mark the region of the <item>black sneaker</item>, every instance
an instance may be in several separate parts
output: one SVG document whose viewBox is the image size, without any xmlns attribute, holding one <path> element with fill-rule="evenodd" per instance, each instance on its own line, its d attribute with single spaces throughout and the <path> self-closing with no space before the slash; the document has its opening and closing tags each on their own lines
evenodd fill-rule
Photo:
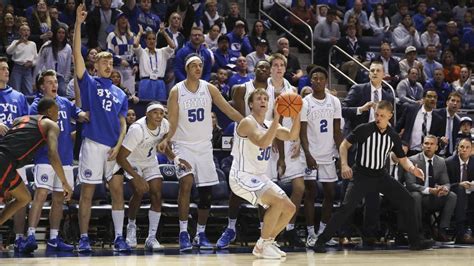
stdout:
<svg viewBox="0 0 474 266">
<path fill-rule="evenodd" d="M 433 244 L 434 246 L 434 241 L 432 240 L 422 239 L 424 240 L 420 240 L 420 241 L 410 245 L 410 250 L 424 250 L 432 248 Z"/>
<path fill-rule="evenodd" d="M 327 252 L 326 248 L 326 244 L 323 242 L 317 241 L 313 248 L 314 252 L 317 253 L 325 253 Z"/>
<path fill-rule="evenodd" d="M 299 238 L 295 229 L 293 229 L 289 231 L 285 231 L 284 235 L 286 240 L 289 242 L 289 246 L 292 247 L 305 247 L 305 244 L 300 237 Z"/>
</svg>

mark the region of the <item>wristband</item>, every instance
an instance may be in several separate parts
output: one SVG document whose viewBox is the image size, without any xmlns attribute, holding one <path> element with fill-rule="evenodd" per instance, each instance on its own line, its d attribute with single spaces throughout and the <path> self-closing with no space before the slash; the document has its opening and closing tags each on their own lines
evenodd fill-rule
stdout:
<svg viewBox="0 0 474 266">
<path fill-rule="evenodd" d="M 173 160 L 173 161 L 175 165 L 179 165 L 180 163 L 180 157 L 179 156 L 175 156 Z"/>
</svg>

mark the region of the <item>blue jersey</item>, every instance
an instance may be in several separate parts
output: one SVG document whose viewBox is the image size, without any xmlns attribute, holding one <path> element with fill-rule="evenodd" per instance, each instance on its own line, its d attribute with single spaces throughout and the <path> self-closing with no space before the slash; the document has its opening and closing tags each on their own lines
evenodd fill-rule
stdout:
<svg viewBox="0 0 474 266">
<path fill-rule="evenodd" d="M 28 109 L 28 104 L 26 98 L 22 93 L 15 90 L 10 86 L 6 86 L 6 88 L 0 91 L 0 123 L 4 123 L 8 128 L 11 128 L 14 120 L 19 117 L 29 114 Z"/>
<path fill-rule="evenodd" d="M 85 70 L 83 78 L 79 82 L 79 86 L 81 94 L 82 106 L 82 110 L 90 112 L 90 122 L 83 125 L 83 129 L 82 136 L 107 146 L 114 147 L 117 143 L 120 133 L 120 123 L 119 116 L 126 117 L 128 106 L 127 96 L 121 89 L 114 85 L 110 79 L 95 77 L 91 77 Z"/>
<path fill-rule="evenodd" d="M 77 119 L 79 114 L 82 110 L 77 107 L 70 101 L 66 98 L 59 96 L 57 96 L 55 100 L 59 108 L 59 114 L 57 123 L 60 129 L 60 133 L 58 137 L 58 151 L 61 161 L 63 165 L 72 165 L 73 161 L 73 150 L 74 144 L 72 139 L 71 134 L 74 130 L 71 123 L 71 118 Z M 48 157 L 48 148 L 45 146 L 39 149 L 35 156 L 34 163 L 37 164 L 50 164 Z M 30 107 L 30 114 L 38 114 L 37 106 L 42 97 L 37 97 L 34 101 Z"/>
</svg>

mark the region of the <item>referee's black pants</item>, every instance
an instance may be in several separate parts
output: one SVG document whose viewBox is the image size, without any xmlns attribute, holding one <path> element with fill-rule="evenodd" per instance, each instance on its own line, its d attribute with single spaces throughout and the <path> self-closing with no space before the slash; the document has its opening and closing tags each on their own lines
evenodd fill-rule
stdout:
<svg viewBox="0 0 474 266">
<path fill-rule="evenodd" d="M 330 240 L 338 229 L 344 224 L 347 219 L 354 211 L 361 200 L 369 193 L 382 193 L 395 206 L 402 212 L 405 218 L 406 225 L 405 225 L 410 243 L 416 243 L 421 240 L 417 231 L 418 227 L 415 212 L 414 199 L 402 184 L 390 176 L 386 170 L 382 170 L 378 171 L 362 169 L 355 167 L 353 170 L 353 179 L 348 188 L 342 206 L 332 216 L 323 233 L 318 238 L 318 243 L 325 243 Z"/>
</svg>

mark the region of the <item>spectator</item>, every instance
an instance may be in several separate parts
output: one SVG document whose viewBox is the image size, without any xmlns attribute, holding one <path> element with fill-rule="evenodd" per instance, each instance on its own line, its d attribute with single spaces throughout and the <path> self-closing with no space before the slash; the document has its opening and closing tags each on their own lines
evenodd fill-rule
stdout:
<svg viewBox="0 0 474 266">
<path fill-rule="evenodd" d="M 256 50 L 256 46 L 257 44 L 261 39 L 265 39 L 267 43 L 269 43 L 267 37 L 266 38 L 266 33 L 264 23 L 262 20 L 256 20 L 253 26 L 251 33 L 248 37 L 252 46 L 253 50 Z M 271 47 L 268 47 L 268 53 L 271 53 Z"/>
<path fill-rule="evenodd" d="M 349 16 L 348 23 L 347 22 L 346 27 L 350 24 L 354 24 L 356 27 L 356 36 L 361 37 L 363 34 L 363 29 L 359 21 L 359 20 L 355 14 L 353 14 Z"/>
<path fill-rule="evenodd" d="M 107 37 L 107 50 L 114 55 L 114 64 L 115 68 L 119 71 L 122 77 L 122 85 L 128 89 L 132 94 L 135 94 L 135 74 L 139 68 L 137 66 L 133 66 L 133 53 L 132 46 L 134 42 L 134 35 L 131 30 L 127 15 L 121 12 L 117 14 L 115 27 L 114 31 L 109 33 Z"/>
<path fill-rule="evenodd" d="M 400 70 L 400 78 L 403 79 L 407 78 L 408 74 L 410 68 L 415 67 L 419 70 L 418 80 L 420 83 L 424 83 L 426 79 L 424 75 L 423 68 L 423 64 L 418 60 L 417 59 L 417 51 L 415 47 L 414 46 L 410 46 L 405 49 L 405 59 L 404 59 L 399 62 Z"/>
<path fill-rule="evenodd" d="M 393 36 L 392 48 L 403 51 L 406 47 L 410 46 L 414 46 L 417 48 L 421 47 L 420 35 L 416 29 L 413 25 L 411 17 L 408 13 L 403 18 L 402 22 L 394 29 Z"/>
<path fill-rule="evenodd" d="M 393 57 L 392 55 L 392 51 L 390 45 L 390 44 L 385 42 L 381 45 L 380 49 L 381 53 L 379 57 L 373 60 L 383 62 L 383 66 L 385 75 L 383 79 L 387 82 L 391 84 L 395 89 L 400 79 L 400 68 L 398 60 Z"/>
<path fill-rule="evenodd" d="M 76 15 L 76 5 L 75 0 L 67 0 L 66 3 L 64 10 L 59 14 L 59 20 L 67 25 L 72 25 L 75 23 Z"/>
<path fill-rule="evenodd" d="M 114 8 L 111 8 L 111 0 L 99 0 L 100 6 L 99 8 L 95 8 L 93 11 L 88 14 L 86 21 L 86 30 L 88 38 L 88 47 L 91 48 L 96 47 L 100 47 L 103 51 L 107 51 L 107 40 L 108 34 L 114 30 L 112 26 L 116 24 L 116 19 L 119 11 Z"/>
<path fill-rule="evenodd" d="M 292 5 L 293 0 L 281 0 L 277 2 L 281 5 L 275 4 L 275 0 L 264 0 L 263 3 L 263 9 L 276 21 L 285 29 L 289 29 L 288 16 L 289 16 L 287 11 L 283 9 L 280 5 L 285 6 L 286 9 L 290 9 Z M 277 36 L 284 32 L 280 27 L 281 26 L 274 25 L 274 29 L 276 29 Z"/>
<path fill-rule="evenodd" d="M 140 24 L 140 33 L 135 37 L 134 44 L 134 52 L 138 59 L 140 70 L 140 79 L 138 95 L 142 99 L 156 100 L 158 101 L 165 102 L 168 98 L 166 86 L 164 82 L 165 72 L 167 67 L 166 63 L 174 54 L 175 45 L 169 36 L 165 32 L 164 24 L 162 22 L 159 33 L 165 36 L 168 43 L 167 47 L 156 49 L 156 34 L 151 31 L 146 32 L 146 40 L 147 46 L 144 50 L 139 43 L 143 30 Z"/>
<path fill-rule="evenodd" d="M 213 67 L 213 72 L 214 72 L 219 68 L 231 69 L 235 67 L 235 64 L 240 54 L 236 52 L 229 49 L 229 37 L 226 35 L 221 35 L 218 39 L 218 49 L 213 52 L 214 55 L 215 63 Z"/>
<path fill-rule="evenodd" d="M 329 6 L 325 4 L 320 4 L 322 5 L 316 5 L 315 12 L 316 10 L 316 15 L 317 23 L 321 23 L 325 21 L 326 19 L 327 13 L 329 9 Z"/>
<path fill-rule="evenodd" d="M 122 85 L 121 80 L 121 73 L 114 69 L 111 74 L 110 78 L 112 82 L 112 84 L 118 87 L 124 91 L 127 96 L 129 104 L 130 103 L 136 104 L 139 102 L 139 98 L 130 92 L 127 88 Z"/>
<path fill-rule="evenodd" d="M 168 35 L 173 41 L 176 47 L 176 51 L 177 51 L 183 47 L 186 41 L 186 39 L 182 33 L 180 31 L 181 23 L 181 19 L 182 21 L 180 14 L 176 12 L 174 12 L 169 16 L 168 23 L 168 28 L 165 30 Z M 157 48 L 162 48 L 167 46 L 168 45 L 166 41 L 166 40 L 162 34 L 157 34 Z"/>
<path fill-rule="evenodd" d="M 28 24 L 31 26 L 31 40 L 36 43 L 37 47 L 41 47 L 44 43 L 52 38 L 52 32 L 53 22 L 49 14 L 47 4 L 45 0 L 39 0 L 36 5 L 36 7 L 33 12 L 31 19 Z"/>
<path fill-rule="evenodd" d="M 421 40 L 422 46 L 426 49 L 429 44 L 436 46 L 439 50 L 441 47 L 440 38 L 437 32 L 437 24 L 432 21 L 428 23 L 427 27 L 427 31 L 424 32 L 421 36 Z"/>
<path fill-rule="evenodd" d="M 425 26 L 430 20 L 431 22 L 431 18 L 427 17 L 426 10 L 427 12 L 427 7 L 426 2 L 422 1 L 421 0 L 418 4 L 417 9 L 418 13 L 416 13 L 413 17 L 413 23 L 415 27 L 418 32 L 424 32 L 425 30 Z"/>
<path fill-rule="evenodd" d="M 400 104 L 405 107 L 412 104 L 422 104 L 423 90 L 423 86 L 418 81 L 419 76 L 421 72 L 418 67 L 410 67 L 407 73 L 408 73 L 405 79 L 404 79 L 398 83 L 396 90 L 399 100 Z"/>
<path fill-rule="evenodd" d="M 366 55 L 367 49 L 368 49 L 364 42 L 360 41 L 359 40 L 356 35 L 356 26 L 350 22 L 346 27 L 346 36 L 338 40 L 338 46 L 361 63 L 365 61 Z M 347 59 L 346 57 L 341 55 L 337 62 L 341 64 L 341 70 L 345 73 L 353 80 L 355 80 L 360 67 L 358 64 L 351 60 L 346 61 Z"/>
<path fill-rule="evenodd" d="M 145 32 L 149 31 L 158 32 L 160 28 L 161 21 L 159 16 L 152 9 L 152 0 L 140 0 L 140 6 L 136 5 L 137 0 L 128 0 L 124 2 L 127 4 L 123 6 L 122 9 L 126 14 L 129 19 L 132 32 L 137 33 L 139 32 L 139 26 L 140 24 Z M 141 41 L 142 48 L 146 46 L 146 41 L 144 37 Z"/>
<path fill-rule="evenodd" d="M 126 119 L 127 131 L 131 124 L 132 125 L 136 120 L 136 113 L 134 109 L 130 107 L 129 106 L 127 113 Z M 119 75 L 119 74 L 117 71 L 116 73 Z"/>
<path fill-rule="evenodd" d="M 466 51 L 461 43 L 460 37 L 458 36 L 453 36 L 449 42 L 450 42 L 449 46 L 445 49 L 450 51 L 452 52 L 456 62 L 459 64 L 468 64 L 469 62 L 470 61 L 474 61 L 474 58 L 469 58 L 469 57 L 466 52 Z"/>
<path fill-rule="evenodd" d="M 244 56 L 240 56 L 237 60 L 235 70 L 236 68 L 236 73 L 232 75 L 228 82 L 228 85 L 231 90 L 230 96 L 231 94 L 232 96 L 232 90 L 235 85 L 239 85 L 251 80 L 253 77 L 253 73 L 249 74 L 247 65 L 247 61 L 245 57 Z"/>
<path fill-rule="evenodd" d="M 217 87 L 223 96 L 226 100 L 230 100 L 231 98 L 231 94 L 230 96 L 231 91 L 229 85 L 227 84 L 228 80 L 229 71 L 223 68 L 218 68 L 217 72 L 214 79 L 211 80 L 211 83 Z"/>
<path fill-rule="evenodd" d="M 363 5 L 362 1 L 360 0 L 355 0 L 353 8 L 347 11 L 344 15 L 344 26 L 346 26 L 348 22 L 348 18 L 354 13 L 357 17 L 364 31 L 366 31 L 370 29 L 370 27 L 368 17 L 366 12 L 362 9 Z"/>
<path fill-rule="evenodd" d="M 432 79 L 434 76 L 434 70 L 439 68 L 443 68 L 442 64 L 436 61 L 436 57 L 438 52 L 437 48 L 433 45 L 428 45 L 425 50 L 426 54 L 426 59 L 422 61 L 423 64 L 423 68 L 426 79 Z"/>
<path fill-rule="evenodd" d="M 14 16 L 10 13 L 6 13 L 3 17 L 3 20 L 0 26 L 0 53 L 5 54 L 6 52 L 7 47 L 13 42 L 13 40 L 19 39 L 19 35 L 17 29 L 15 25 L 15 20 Z"/>
<path fill-rule="evenodd" d="M 392 27 L 395 27 L 401 23 L 405 15 L 409 14 L 409 8 L 407 3 L 405 2 L 401 2 L 397 4 L 398 6 L 397 11 L 391 18 L 391 23 Z"/>
<path fill-rule="evenodd" d="M 253 51 L 253 49 L 247 36 L 245 30 L 245 22 L 241 20 L 237 20 L 235 23 L 235 26 L 232 31 L 227 34 L 229 38 L 230 50 L 241 53 L 244 57 L 245 56 Z"/>
<path fill-rule="evenodd" d="M 460 141 L 464 138 L 466 138 L 472 141 L 473 140 L 471 130 L 472 132 L 472 124 L 473 122 L 471 118 L 467 116 L 460 118 L 460 131 L 457 137 L 456 142 L 456 146 L 460 147 L 458 145 Z"/>
<path fill-rule="evenodd" d="M 316 19 L 312 12 L 310 7 L 305 0 L 297 0 L 295 6 L 291 10 L 295 15 L 303 21 L 307 23 L 313 29 L 316 24 Z M 307 26 L 302 22 L 298 19 L 293 16 L 289 16 L 290 27 L 292 28 L 292 33 L 306 44 L 310 45 L 311 41 L 310 36 L 310 32 Z M 295 43 L 301 50 L 304 47 L 300 43 L 296 42 Z"/>
<path fill-rule="evenodd" d="M 217 116 L 215 112 L 213 112 L 211 113 L 212 121 L 212 129 L 213 127 L 212 134 L 212 145 L 214 149 L 223 147 L 222 146 L 222 137 L 223 131 L 221 127 L 219 126 Z"/>
<path fill-rule="evenodd" d="M 340 32 L 339 25 L 334 21 L 336 17 L 336 10 L 332 9 L 329 10 L 327 15 L 326 22 L 319 23 L 315 26 L 314 33 L 314 41 L 316 45 L 315 56 L 314 60 L 315 64 L 320 65 L 327 68 L 328 64 L 329 52 L 331 46 L 337 43 L 341 36 Z"/>
<path fill-rule="evenodd" d="M 208 32 L 204 35 L 205 43 L 208 49 L 212 50 L 210 51 L 215 51 L 217 48 L 218 36 L 219 38 L 221 30 L 219 25 L 217 24 L 215 24 L 211 26 Z"/>
<path fill-rule="evenodd" d="M 295 56 L 290 53 L 289 44 L 289 40 L 283 37 L 279 39 L 278 38 L 277 43 L 278 50 L 277 52 L 284 55 L 285 56 L 287 60 L 286 69 L 285 73 L 284 78 L 290 82 L 293 86 L 297 86 L 298 82 L 299 79 L 303 76 L 303 72 L 300 66 L 299 58 Z"/>
<path fill-rule="evenodd" d="M 457 24 L 456 22 L 451 20 L 446 25 L 446 29 L 440 35 L 440 41 L 443 46 L 443 49 L 449 46 L 450 45 L 450 41 L 453 36 L 459 36 Z"/>
<path fill-rule="evenodd" d="M 33 95 L 33 80 L 32 71 L 37 59 L 37 48 L 35 42 L 29 41 L 30 31 L 28 24 L 24 24 L 19 27 L 20 39 L 13 41 L 10 45 L 6 50 L 7 54 L 10 55 L 14 64 L 11 74 L 9 85 L 15 89 L 21 92 L 26 95 Z"/>
<path fill-rule="evenodd" d="M 458 23 L 461 25 L 464 24 L 464 16 L 468 9 L 466 5 L 466 1 L 464 0 L 459 0 L 458 3 L 452 10 L 453 19 Z"/>
<path fill-rule="evenodd" d="M 171 16 L 175 13 L 180 15 L 181 20 L 180 21 L 180 26 L 178 27 L 184 36 L 186 40 L 190 38 L 191 31 L 193 27 L 195 15 L 195 11 L 193 6 L 191 2 L 187 0 L 178 0 L 169 5 L 167 10 L 166 21 L 169 21 Z"/>
<path fill-rule="evenodd" d="M 311 87 L 309 86 L 305 86 L 301 89 L 300 94 L 302 98 L 305 98 L 307 95 L 312 94 L 312 92 L 313 92 Z"/>
<path fill-rule="evenodd" d="M 377 4 L 375 8 L 375 10 L 371 15 L 369 19 L 369 24 L 373 32 L 375 37 L 382 39 L 388 31 L 390 27 L 390 23 L 389 19 L 385 14 L 384 8 L 382 4 Z"/>
<path fill-rule="evenodd" d="M 464 49 L 470 53 L 474 52 L 474 31 L 471 30 L 463 34 L 462 41 L 462 43 L 464 47 Z M 474 59 L 471 55 L 469 59 L 472 60 Z"/>
<path fill-rule="evenodd" d="M 51 69 L 55 70 L 58 83 L 58 95 L 63 96 L 67 96 L 66 85 L 71 80 L 72 48 L 68 43 L 66 37 L 66 28 L 62 26 L 59 26 L 53 29 L 53 35 L 51 39 L 43 44 L 39 52 L 33 76 L 34 77 L 43 71 Z"/>
<path fill-rule="evenodd" d="M 245 32 L 249 32 L 248 31 L 247 21 L 240 14 L 240 8 L 238 3 L 236 2 L 231 2 L 230 4 L 228 16 L 225 19 L 225 25 L 228 33 L 233 31 L 237 21 L 239 20 L 244 22 Z"/>
<path fill-rule="evenodd" d="M 472 13 L 473 11 L 468 10 L 464 15 L 464 23 L 462 25 L 462 29 L 461 33 L 464 34 L 467 32 L 471 31 L 473 30 L 472 19 Z"/>
<path fill-rule="evenodd" d="M 190 40 L 181 50 L 177 51 L 174 63 L 175 82 L 178 83 L 186 78 L 185 65 L 185 57 L 192 53 L 196 53 L 200 55 L 203 62 L 203 66 L 202 75 L 201 79 L 208 81 L 210 80 L 211 70 L 213 63 L 211 52 L 206 48 L 204 44 L 204 37 L 202 29 L 198 27 L 193 27 L 191 30 L 191 35 Z"/>
<path fill-rule="evenodd" d="M 474 109 L 474 81 L 472 75 L 472 70 L 468 68 L 470 67 L 465 66 L 461 67 L 460 75 L 460 79 L 452 83 L 453 88 L 457 90 L 462 96 L 463 100 L 462 103 L 462 107 L 468 109 Z"/>
<path fill-rule="evenodd" d="M 268 49 L 268 43 L 265 39 L 261 39 L 257 42 L 255 51 L 251 53 L 246 56 L 248 67 L 248 69 L 249 73 L 253 73 L 256 65 L 258 61 L 263 60 L 268 60 L 269 56 L 267 53 Z"/>
<path fill-rule="evenodd" d="M 445 81 L 449 83 L 452 83 L 460 78 L 460 72 L 461 68 L 457 65 L 455 63 L 453 53 L 449 50 L 445 50 L 443 54 L 442 55 L 442 61 L 444 72 Z"/>
<path fill-rule="evenodd" d="M 223 17 L 219 15 L 217 8 L 217 0 L 207 0 L 206 3 L 206 10 L 203 17 L 202 22 L 204 31 L 206 32 L 210 30 L 212 26 L 217 24 L 219 26 L 221 35 L 222 34 L 226 34 L 227 30 L 224 19 Z"/>
<path fill-rule="evenodd" d="M 425 90 L 432 90 L 436 91 L 438 98 L 437 96 L 437 101 L 436 108 L 442 108 L 446 106 L 446 102 L 448 98 L 448 96 L 453 90 L 453 89 L 450 84 L 445 81 L 444 76 L 444 72 L 442 68 L 437 68 L 434 72 L 434 78 L 429 80 L 428 80 L 424 87 Z"/>
<path fill-rule="evenodd" d="M 429 0 L 428 2 L 428 6 L 432 7 L 436 7 L 438 11 L 438 16 L 440 21 L 444 21 L 445 22 L 450 20 L 451 18 L 452 20 L 452 6 L 450 5 L 451 1 L 439 0 Z"/>
<path fill-rule="evenodd" d="M 61 26 L 65 28 L 67 32 L 67 29 L 70 27 L 65 23 L 60 21 L 59 18 L 59 11 L 57 6 L 56 6 L 53 5 L 48 8 L 49 12 L 48 10 L 51 20 L 51 24 L 53 25 L 51 29 L 52 30 L 54 30 L 56 27 Z"/>
</svg>

